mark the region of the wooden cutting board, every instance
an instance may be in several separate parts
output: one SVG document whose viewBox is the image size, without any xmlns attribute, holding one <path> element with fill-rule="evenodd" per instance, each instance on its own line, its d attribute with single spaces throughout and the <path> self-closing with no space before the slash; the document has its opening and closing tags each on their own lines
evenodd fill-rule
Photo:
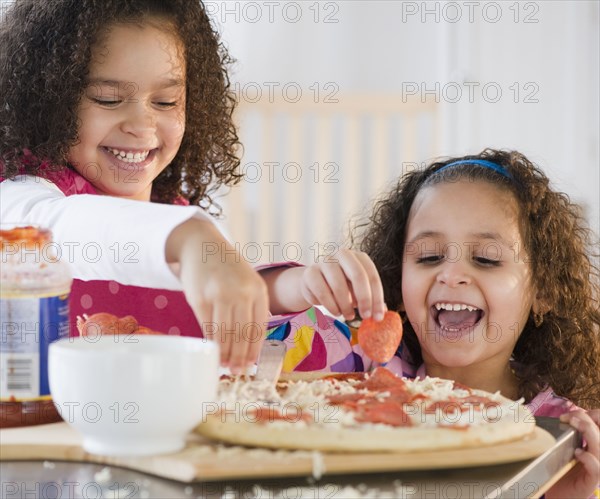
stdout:
<svg viewBox="0 0 600 499">
<path fill-rule="evenodd" d="M 554 445 L 555 439 L 546 431 L 537 427 L 531 436 L 518 441 L 472 449 L 409 453 L 330 453 L 260 449 L 218 444 L 195 434 L 190 434 L 185 448 L 181 452 L 147 457 L 108 457 L 89 454 L 82 449 L 80 434 L 65 423 L 55 423 L 46 425 L 0 430 L 0 460 L 53 460 L 98 463 L 128 468 L 167 478 L 184 482 L 292 476 L 314 476 L 318 478 L 323 474 L 347 474 L 376 472 L 471 467 L 505 463 L 530 459 L 542 454 Z"/>
</svg>

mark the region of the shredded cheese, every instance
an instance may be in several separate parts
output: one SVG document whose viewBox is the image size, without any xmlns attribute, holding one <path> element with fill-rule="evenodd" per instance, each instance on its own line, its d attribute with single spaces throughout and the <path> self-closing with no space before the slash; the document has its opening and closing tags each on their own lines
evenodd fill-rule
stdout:
<svg viewBox="0 0 600 499">
<path fill-rule="evenodd" d="M 353 411 L 341 405 L 331 405 L 328 400 L 330 396 L 355 394 L 374 395 L 377 401 L 383 402 L 393 395 L 388 391 L 371 392 L 365 388 L 358 387 L 360 380 L 319 379 L 311 381 L 294 381 L 280 382 L 276 388 L 269 381 L 257 381 L 246 378 L 237 377 L 220 381 L 219 393 L 219 411 L 240 420 L 256 422 L 256 410 L 263 408 L 283 416 L 283 419 L 271 418 L 268 423 L 273 427 L 304 429 L 308 426 L 331 427 L 332 422 L 341 427 L 367 427 L 380 430 L 393 430 L 392 426 L 379 423 L 358 422 Z M 453 381 L 428 376 L 423 379 L 403 379 L 409 394 L 421 396 L 402 405 L 413 426 L 463 428 L 469 426 L 483 425 L 503 419 L 518 418 L 518 406 L 524 401 L 509 401 L 498 394 L 490 394 L 476 390 L 469 390 L 455 386 Z M 459 410 L 459 400 L 470 396 L 483 397 L 482 403 L 464 403 Z M 453 405 L 438 407 L 434 412 L 426 410 L 432 403 L 457 401 Z M 369 404 L 369 399 L 361 400 L 358 404 Z"/>
</svg>

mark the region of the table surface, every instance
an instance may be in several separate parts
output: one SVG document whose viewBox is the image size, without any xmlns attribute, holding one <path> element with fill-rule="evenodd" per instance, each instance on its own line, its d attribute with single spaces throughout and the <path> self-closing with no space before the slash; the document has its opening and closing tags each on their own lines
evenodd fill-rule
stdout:
<svg viewBox="0 0 600 499">
<path fill-rule="evenodd" d="M 573 451 L 580 443 L 580 436 L 570 427 L 553 418 L 536 418 L 538 425 L 551 433 L 557 440 L 554 447 L 536 459 L 501 465 L 460 469 L 348 475 L 327 475 L 319 480 L 309 477 L 295 477 L 273 480 L 245 480 L 189 484 L 163 479 L 135 471 L 96 464 L 50 461 L 1 461 L 0 466 L 0 497 L 8 499 L 27 498 L 167 498 L 174 497 L 193 498 L 197 497 L 218 498 L 296 498 L 331 499 L 359 497 L 388 498 L 484 498 L 512 498 L 539 497 L 547 485 L 565 473 L 572 466 Z"/>
</svg>

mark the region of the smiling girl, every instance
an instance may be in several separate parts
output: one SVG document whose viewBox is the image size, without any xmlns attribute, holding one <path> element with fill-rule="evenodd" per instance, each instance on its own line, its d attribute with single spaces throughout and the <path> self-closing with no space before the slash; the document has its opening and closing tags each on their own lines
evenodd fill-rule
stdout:
<svg viewBox="0 0 600 499">
<path fill-rule="evenodd" d="M 424 169 L 407 173 L 387 196 L 378 203 L 369 223 L 362 226 L 361 248 L 372 258 L 381 276 L 387 306 L 403 315 L 404 335 L 402 348 L 387 367 L 408 375 L 437 376 L 516 399 L 523 397 L 535 416 L 559 416 L 583 433 L 587 446 L 574 454 L 582 465 L 564 477 L 547 493 L 547 497 L 587 497 L 593 493 L 600 479 L 598 424 L 600 420 L 600 346 L 599 275 L 593 259 L 598 249 L 577 208 L 564 194 L 551 189 L 548 178 L 521 153 L 487 150 L 478 155 L 435 162 Z M 578 409 L 574 404 L 590 410 Z"/>
<path fill-rule="evenodd" d="M 79 142 L 70 148 L 68 156 L 69 164 L 84 177 L 93 177 L 93 185 L 99 193 L 139 200 L 150 201 L 153 182 L 174 159 L 179 151 L 185 133 L 186 77 L 182 43 L 157 23 L 147 22 L 140 26 L 129 24 L 116 25 L 108 32 L 103 34 L 93 47 L 87 80 L 88 85 L 79 103 L 78 116 L 81 124 L 78 131 Z"/>
<path fill-rule="evenodd" d="M 467 180 L 441 183 L 421 191 L 415 198 L 407 223 L 402 280 L 403 305 L 419 343 L 423 360 L 430 374 L 472 384 L 476 382 L 480 388 L 490 391 L 501 390 L 507 397 L 518 398 L 518 380 L 511 370 L 509 361 L 520 332 L 531 313 L 535 315 L 541 310 L 540 299 L 534 291 L 528 255 L 520 235 L 517 208 L 509 193 L 488 182 L 475 182 Z"/>
<path fill-rule="evenodd" d="M 238 369 L 257 358 L 269 302 L 266 287 L 259 275 L 235 252 L 206 213 L 194 204 L 212 205 L 210 194 L 220 185 L 238 182 L 238 138 L 231 117 L 235 100 L 230 90 L 225 67 L 229 60 L 201 4 L 184 0 L 164 2 L 150 0 L 118 1 L 66 1 L 42 2 L 21 0 L 9 9 L 0 29 L 0 92 L 4 99 L 0 112 L 0 162 L 2 167 L 1 204 L 3 222 L 41 225 L 51 229 L 75 275 L 70 305 L 72 327 L 78 315 L 109 312 L 119 316 L 134 315 L 141 324 L 169 334 L 200 334 L 200 324 L 216 324 L 205 330 L 215 337 L 222 337 L 222 362 Z M 253 341 L 223 337 L 218 325 L 231 330 L 233 324 L 255 324 Z M 209 255 L 202 249 L 210 244 L 215 249 Z"/>
<path fill-rule="evenodd" d="M 132 315 L 145 327 L 168 334 L 201 336 L 220 341 L 222 363 L 238 372 L 256 360 L 263 340 L 274 276 L 290 275 L 294 285 L 303 282 L 308 300 L 297 300 L 291 305 L 304 307 L 337 297 L 349 311 L 355 303 L 366 315 L 384 308 L 380 281 L 372 262 L 347 252 L 343 263 L 356 285 L 350 295 L 346 279 L 334 283 L 326 276 L 316 280 L 306 276 L 322 275 L 317 268 L 276 270 L 263 277 L 246 262 L 216 226 L 210 215 L 221 213 L 210 196 L 221 186 L 239 182 L 239 141 L 232 117 L 236 99 L 230 88 L 227 67 L 230 60 L 200 1 L 164 0 L 16 0 L 0 25 L 0 181 L 0 209 L 3 223 L 37 224 L 51 229 L 75 276 L 70 305 L 72 333 L 78 316 L 107 312 L 121 317 Z M 289 311 L 272 302 L 272 312 Z"/>
</svg>

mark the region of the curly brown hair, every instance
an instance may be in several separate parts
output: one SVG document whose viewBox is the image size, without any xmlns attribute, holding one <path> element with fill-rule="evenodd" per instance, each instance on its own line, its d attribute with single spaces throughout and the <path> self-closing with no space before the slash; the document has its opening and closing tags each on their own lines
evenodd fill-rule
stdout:
<svg viewBox="0 0 600 499">
<path fill-rule="evenodd" d="M 597 236 L 587 227 L 579 206 L 571 202 L 566 194 L 554 191 L 547 176 L 519 152 L 487 149 L 479 154 L 435 162 L 423 169 L 406 173 L 389 193 L 376 203 L 370 219 L 357 224 L 351 237 L 352 242 L 371 257 L 380 273 L 388 307 L 401 313 L 405 326 L 404 343 L 414 364 L 422 363 L 421 350 L 415 332 L 402 309 L 401 282 L 407 224 L 413 201 L 423 187 L 434 183 L 464 179 L 487 181 L 512 193 L 519 206 L 521 235 L 531 260 L 533 281 L 546 308 L 541 325 L 536 327 L 532 312 L 512 352 L 518 366 L 519 392 L 528 402 L 543 389 L 550 387 L 558 394 L 585 408 L 598 407 L 600 403 L 600 307 L 600 276 L 597 264 L 598 252 Z M 437 173 L 445 164 L 464 159 L 488 160 L 504 167 L 510 175 L 510 179 L 490 169 L 472 164 L 459 166 Z"/>
<path fill-rule="evenodd" d="M 180 196 L 205 208 L 216 207 L 210 195 L 221 185 L 234 185 L 243 176 L 238 173 L 240 144 L 232 116 L 237 100 L 230 86 L 227 68 L 232 61 L 210 21 L 200 0 L 17 0 L 0 26 L 0 94 L 2 98 L 0 109 L 0 161 L 3 165 L 3 176 L 10 178 L 18 174 L 25 164 L 27 173 L 35 174 L 42 162 L 48 161 L 60 168 L 69 167 L 67 157 L 69 149 L 78 142 L 78 103 L 86 87 L 92 48 L 112 24 L 126 22 L 142 23 L 159 19 L 161 29 L 170 30 L 183 42 L 186 67 L 186 115 L 185 132 L 179 151 L 169 166 L 153 181 L 152 201 L 170 203 Z M 24 150 L 29 150 L 37 160 L 22 162 Z"/>
</svg>

